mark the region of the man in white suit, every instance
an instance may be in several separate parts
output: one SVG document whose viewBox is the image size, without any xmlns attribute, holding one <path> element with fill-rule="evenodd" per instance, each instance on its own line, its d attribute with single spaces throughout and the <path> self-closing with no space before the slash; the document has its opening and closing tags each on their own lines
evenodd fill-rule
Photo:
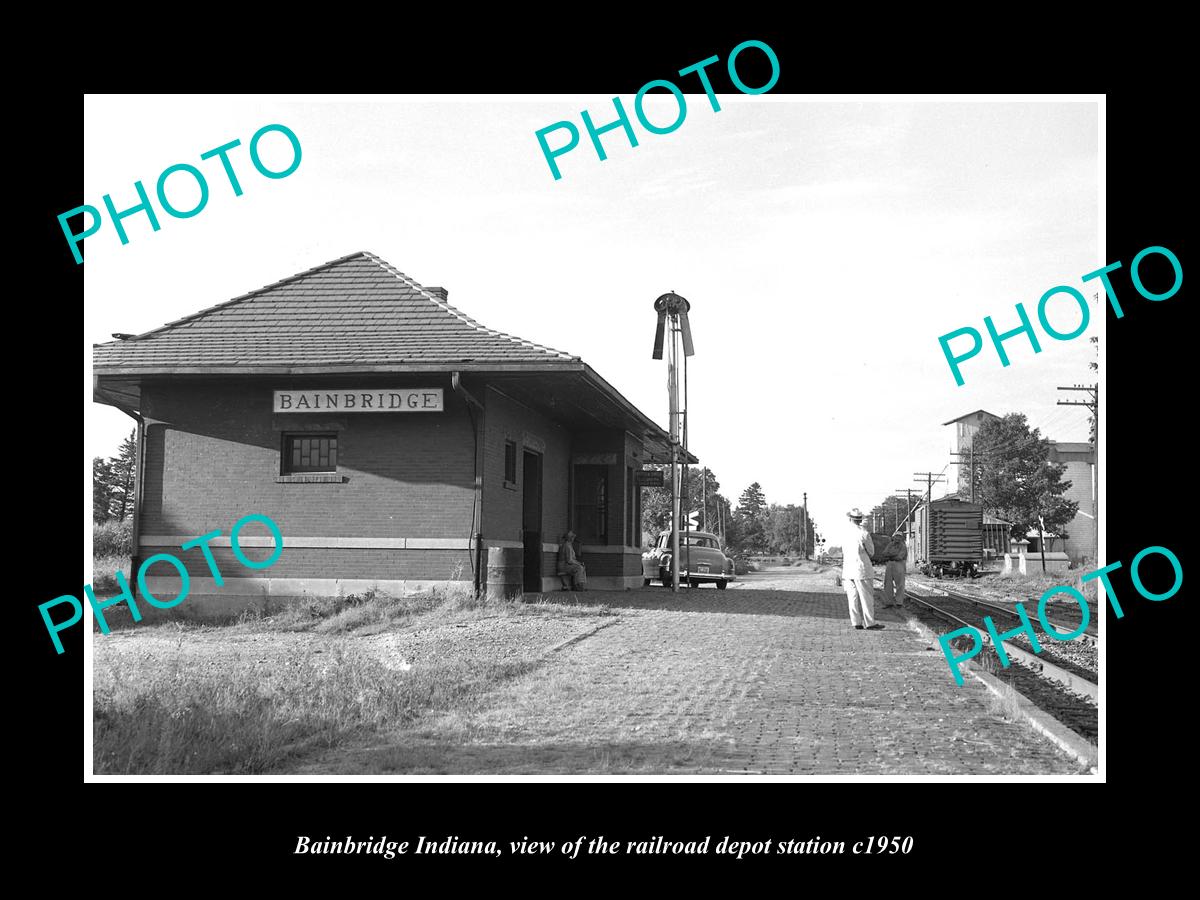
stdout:
<svg viewBox="0 0 1200 900">
<path fill-rule="evenodd" d="M 843 566 L 842 577 L 848 600 L 851 623 L 855 629 L 881 630 L 885 626 L 874 621 L 874 593 L 873 580 L 874 574 L 871 559 L 874 547 L 871 535 L 862 525 L 863 514 L 857 507 L 846 513 L 852 525 L 843 550 Z"/>
</svg>

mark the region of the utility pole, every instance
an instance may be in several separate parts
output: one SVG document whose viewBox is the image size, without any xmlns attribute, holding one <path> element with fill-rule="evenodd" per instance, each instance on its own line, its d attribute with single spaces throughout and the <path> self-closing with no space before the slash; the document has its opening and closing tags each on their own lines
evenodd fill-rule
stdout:
<svg viewBox="0 0 1200 900">
<path fill-rule="evenodd" d="M 906 496 L 906 504 L 907 510 L 905 519 L 906 533 L 906 542 L 910 550 L 912 550 L 913 524 L 912 518 L 914 510 L 912 502 L 912 490 L 910 485 L 909 487 L 895 489 L 897 492 L 904 491 Z"/>
<path fill-rule="evenodd" d="M 976 496 L 975 491 L 975 463 L 973 447 L 971 447 L 967 453 L 959 452 L 952 452 L 951 456 L 968 457 L 968 461 L 964 462 L 962 459 L 954 460 L 952 464 L 960 466 L 969 465 L 970 493 L 970 502 L 975 503 Z"/>
<path fill-rule="evenodd" d="M 809 559 L 810 549 L 808 543 L 808 524 L 807 501 L 807 493 L 803 492 L 803 499 L 802 547 L 805 560 Z"/>
<path fill-rule="evenodd" d="M 907 528 L 907 543 L 911 545 L 912 533 L 912 516 L 913 510 L 911 500 L 911 486 L 906 489 L 906 498 L 908 509 L 906 516 Z"/>
<path fill-rule="evenodd" d="M 924 556 L 926 565 L 930 563 L 930 534 L 932 491 L 932 484 L 945 480 L 943 475 L 930 472 L 921 473 L 916 472 L 914 480 L 918 482 L 923 478 L 927 482 L 926 501 L 926 511 L 924 527 L 924 534 L 922 535 Z"/>
<path fill-rule="evenodd" d="M 1099 427 L 1099 416 L 1098 403 L 1099 385 L 1097 383 L 1090 387 L 1085 385 L 1059 386 L 1056 390 L 1065 391 L 1083 391 L 1091 394 L 1091 399 L 1086 401 L 1066 400 L 1058 400 L 1056 405 L 1069 406 L 1083 406 L 1088 408 L 1091 412 L 1095 421 L 1095 442 L 1093 446 L 1094 459 L 1093 464 L 1093 561 L 1099 564 L 1099 556 L 1098 545 L 1100 525 L 1098 511 L 1099 492 L 1098 485 L 1099 463 L 1098 459 Z"/>
</svg>

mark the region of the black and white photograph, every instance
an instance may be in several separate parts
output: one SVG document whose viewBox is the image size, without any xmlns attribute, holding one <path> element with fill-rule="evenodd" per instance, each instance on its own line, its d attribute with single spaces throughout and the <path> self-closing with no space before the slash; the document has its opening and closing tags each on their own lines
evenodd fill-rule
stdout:
<svg viewBox="0 0 1200 900">
<path fill-rule="evenodd" d="M 1104 630 L 1114 624 L 1105 581 L 1106 314 L 1170 294 L 1179 260 L 1163 246 L 1106 273 L 1103 95 L 971 96 L 782 95 L 764 87 L 774 55 L 753 44 L 710 68 L 711 92 L 690 71 L 635 95 L 85 96 L 84 201 L 61 222 L 64 256 L 83 267 L 87 354 L 88 590 L 44 607 L 47 646 L 70 629 L 85 629 L 88 779 L 384 779 L 929 780 L 1016 776 L 1104 780 Z M 1160 546 L 1138 561 L 1148 593 L 1171 591 L 1172 554 Z"/>
</svg>

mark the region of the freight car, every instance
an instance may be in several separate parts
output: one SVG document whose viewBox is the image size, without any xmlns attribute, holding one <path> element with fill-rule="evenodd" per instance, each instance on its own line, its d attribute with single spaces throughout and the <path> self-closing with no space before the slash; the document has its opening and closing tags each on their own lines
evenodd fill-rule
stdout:
<svg viewBox="0 0 1200 900">
<path fill-rule="evenodd" d="M 915 512 L 913 545 L 910 549 L 919 572 L 930 576 L 941 577 L 949 575 L 975 577 L 983 560 L 983 510 L 981 505 L 952 498 L 945 498 L 922 506 Z"/>
</svg>

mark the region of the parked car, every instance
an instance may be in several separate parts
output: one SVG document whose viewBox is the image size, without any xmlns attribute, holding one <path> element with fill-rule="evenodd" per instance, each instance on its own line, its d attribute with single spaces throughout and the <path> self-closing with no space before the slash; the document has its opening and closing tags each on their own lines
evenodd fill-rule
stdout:
<svg viewBox="0 0 1200 900">
<path fill-rule="evenodd" d="M 692 531 L 680 533 L 679 538 L 682 566 L 679 577 L 680 583 L 695 586 L 704 583 L 715 583 L 718 589 L 723 589 L 736 578 L 734 560 L 723 553 L 718 536 L 707 532 Z M 658 581 L 664 586 L 669 586 L 673 583 L 672 531 L 662 531 L 659 536 L 654 547 L 642 554 L 643 584 L 648 587 L 653 581 Z"/>
</svg>

